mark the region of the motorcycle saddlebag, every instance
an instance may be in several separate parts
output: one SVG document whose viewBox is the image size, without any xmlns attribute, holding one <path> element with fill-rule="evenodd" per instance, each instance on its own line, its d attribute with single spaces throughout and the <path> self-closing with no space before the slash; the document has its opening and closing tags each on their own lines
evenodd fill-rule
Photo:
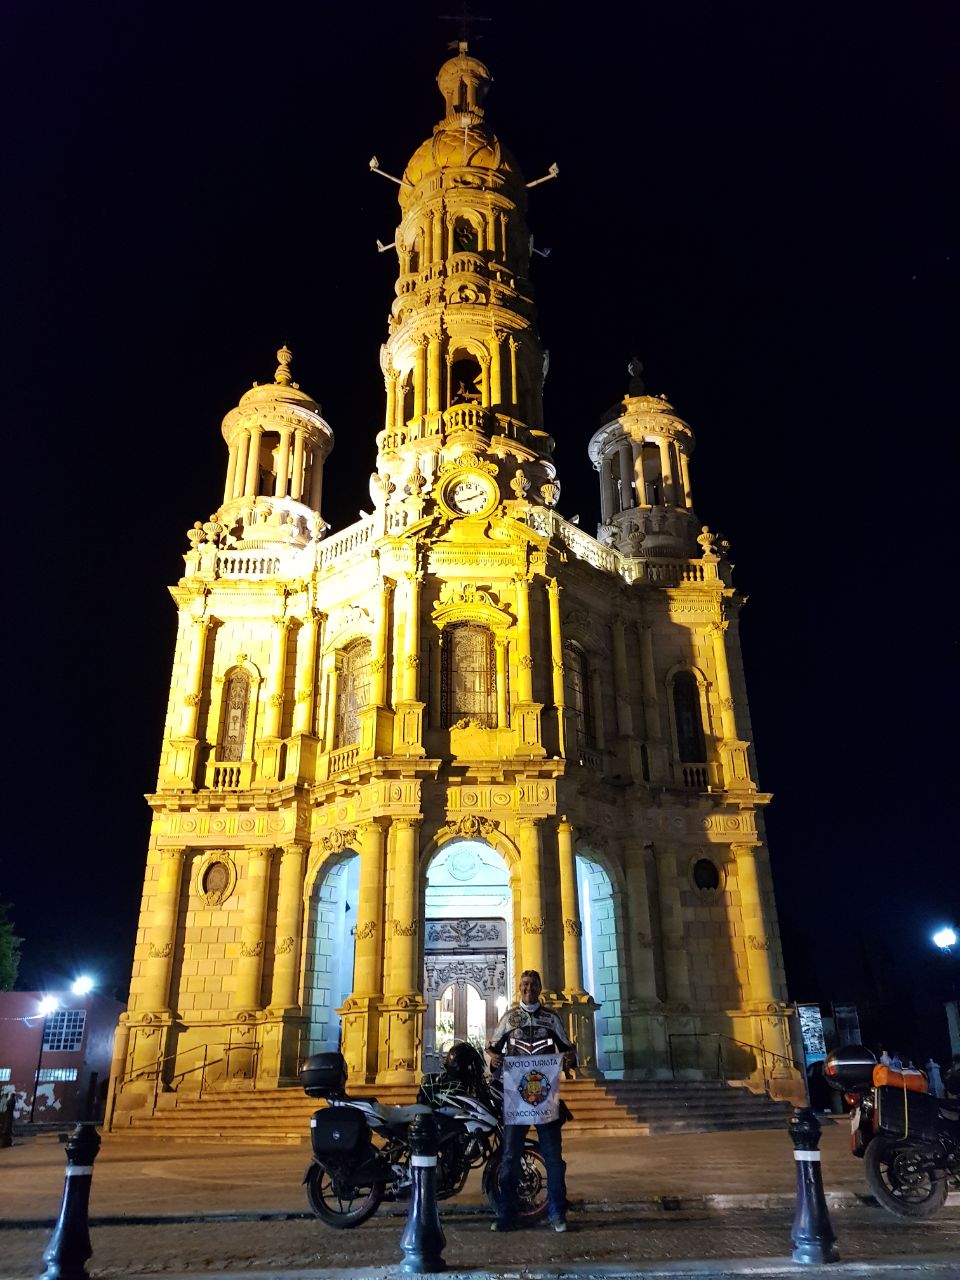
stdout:
<svg viewBox="0 0 960 1280">
<path fill-rule="evenodd" d="M 939 1131 L 939 1102 L 935 1096 L 887 1085 L 876 1087 L 876 1129 L 885 1136 L 897 1139 L 915 1139 L 928 1142 L 936 1141 Z"/>
<path fill-rule="evenodd" d="M 345 1060 L 340 1053 L 322 1053 L 307 1057 L 303 1062 L 299 1073 L 302 1086 L 306 1094 L 311 1097 L 326 1097 L 332 1094 L 343 1094 L 346 1085 L 347 1071 Z"/>
<path fill-rule="evenodd" d="M 898 1071 L 883 1064 L 877 1064 L 873 1070 L 872 1078 L 875 1086 L 891 1086 L 920 1093 L 928 1093 L 928 1083 L 923 1073 L 910 1069 Z"/>
<path fill-rule="evenodd" d="M 316 1111 L 311 1119 L 311 1144 L 314 1156 L 320 1160 L 328 1159 L 333 1156 L 355 1156 L 364 1150 L 369 1143 L 369 1130 L 364 1112 L 352 1107 L 331 1107 Z"/>
</svg>

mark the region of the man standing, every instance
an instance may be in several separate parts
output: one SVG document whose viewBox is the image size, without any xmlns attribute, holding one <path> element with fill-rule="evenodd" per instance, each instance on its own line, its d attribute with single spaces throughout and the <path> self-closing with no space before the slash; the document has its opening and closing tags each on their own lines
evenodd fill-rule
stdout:
<svg viewBox="0 0 960 1280">
<path fill-rule="evenodd" d="M 527 969 L 519 977 L 519 1003 L 512 1006 L 501 1019 L 487 1047 L 491 1065 L 496 1070 L 502 1067 L 504 1056 L 563 1053 L 563 1068 L 576 1066 L 575 1046 L 566 1038 L 559 1018 L 540 1004 L 542 985 L 540 973 Z M 519 1175 L 527 1124 L 505 1125 L 500 1173 L 499 1214 L 491 1229 L 497 1231 L 514 1230 L 517 1225 Z M 549 1220 L 555 1231 L 566 1231 L 566 1193 L 560 1119 L 537 1126 L 538 1139 L 547 1170 Z"/>
</svg>

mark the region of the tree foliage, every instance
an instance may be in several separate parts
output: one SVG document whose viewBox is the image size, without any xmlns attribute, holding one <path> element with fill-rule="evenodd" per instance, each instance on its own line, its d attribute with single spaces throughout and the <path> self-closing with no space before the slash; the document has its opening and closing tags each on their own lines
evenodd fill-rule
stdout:
<svg viewBox="0 0 960 1280">
<path fill-rule="evenodd" d="M 16 981 L 20 960 L 20 947 L 22 939 L 14 933 L 14 925 L 9 915 L 9 906 L 0 900 L 0 991 L 12 991 Z"/>
</svg>

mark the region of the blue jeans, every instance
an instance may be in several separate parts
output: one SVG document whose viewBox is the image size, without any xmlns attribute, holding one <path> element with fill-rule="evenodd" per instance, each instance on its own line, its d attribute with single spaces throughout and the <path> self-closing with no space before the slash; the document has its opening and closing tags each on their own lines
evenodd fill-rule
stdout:
<svg viewBox="0 0 960 1280">
<path fill-rule="evenodd" d="M 548 1214 L 551 1221 L 565 1218 L 566 1208 L 565 1164 L 562 1158 L 561 1123 L 559 1119 L 551 1123 L 536 1126 L 540 1147 L 547 1168 L 548 1198 Z M 504 1127 L 499 1185 L 501 1202 L 500 1214 L 501 1220 L 514 1221 L 518 1213 L 518 1189 L 521 1159 L 528 1127 L 523 1125 L 509 1125 Z"/>
</svg>

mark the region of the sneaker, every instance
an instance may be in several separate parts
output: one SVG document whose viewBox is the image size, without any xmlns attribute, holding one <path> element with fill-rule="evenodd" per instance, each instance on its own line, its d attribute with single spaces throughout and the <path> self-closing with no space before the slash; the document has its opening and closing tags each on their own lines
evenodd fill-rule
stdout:
<svg viewBox="0 0 960 1280">
<path fill-rule="evenodd" d="M 551 1225 L 553 1230 L 558 1233 L 567 1233 L 568 1227 L 565 1219 L 560 1218 L 551 1221 Z"/>
<path fill-rule="evenodd" d="M 497 1219 L 490 1226 L 491 1232 L 510 1232 L 518 1229 L 517 1223 L 511 1220 Z"/>
</svg>

